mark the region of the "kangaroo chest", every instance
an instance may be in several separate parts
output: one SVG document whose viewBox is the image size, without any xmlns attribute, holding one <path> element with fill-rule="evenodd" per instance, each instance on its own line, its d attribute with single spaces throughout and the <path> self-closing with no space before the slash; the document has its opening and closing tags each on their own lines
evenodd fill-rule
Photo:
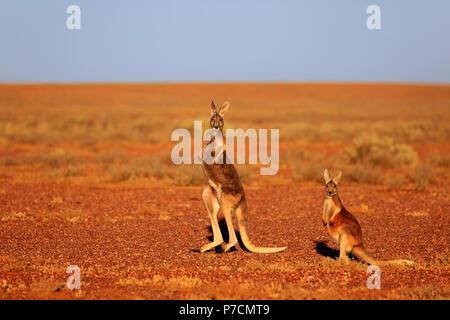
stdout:
<svg viewBox="0 0 450 320">
<path fill-rule="evenodd" d="M 336 224 L 334 220 L 335 216 L 340 212 L 341 208 L 338 208 L 331 199 L 327 198 L 325 201 L 324 206 L 325 214 L 327 225 L 327 229 L 329 234 L 334 241 L 339 245 L 339 236 L 338 227 Z"/>
<path fill-rule="evenodd" d="M 330 226 L 330 222 L 331 222 L 331 226 L 332 228 L 333 221 L 336 215 L 341 209 L 335 205 L 332 199 L 327 198 L 325 201 L 324 206 L 326 221 L 328 226 Z"/>
</svg>

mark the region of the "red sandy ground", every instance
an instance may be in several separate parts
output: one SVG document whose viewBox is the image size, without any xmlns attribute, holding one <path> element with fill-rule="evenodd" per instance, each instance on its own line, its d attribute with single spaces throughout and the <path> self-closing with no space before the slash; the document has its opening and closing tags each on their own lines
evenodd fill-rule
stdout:
<svg viewBox="0 0 450 320">
<path fill-rule="evenodd" d="M 157 299 L 204 298 L 209 299 L 234 298 L 255 299 L 316 298 L 334 299 L 347 298 L 365 299 L 406 298 L 449 298 L 448 244 L 449 236 L 448 194 L 437 188 L 418 193 L 413 191 L 388 192 L 381 186 L 342 185 L 340 191 L 344 204 L 349 208 L 359 207 L 362 202 L 366 212 L 356 214 L 362 225 L 366 246 L 378 258 L 409 258 L 418 262 L 416 267 L 387 267 L 382 270 L 382 290 L 369 290 L 366 286 L 366 266 L 355 261 L 345 267 L 332 260 L 338 253 L 321 224 L 322 186 L 312 183 L 281 185 L 247 189 L 250 210 L 249 231 L 254 244 L 268 246 L 288 246 L 286 252 L 268 255 L 250 253 L 237 246 L 237 250 L 225 254 L 212 252 L 202 254 L 196 251 L 211 235 L 207 214 L 202 204 L 200 187 L 133 189 L 110 188 L 96 189 L 60 184 L 14 184 L 6 183 L 1 186 L 0 205 L 3 210 L 26 213 L 20 220 L 12 220 L 0 223 L 0 252 L 4 264 L 0 277 L 3 282 L 0 294 L 1 299 L 44 298 L 58 299 L 77 298 L 93 299 L 110 298 L 142 298 Z M 51 213 L 69 206 L 77 206 L 90 215 L 85 221 L 70 222 L 51 218 Z M 66 269 L 70 264 L 81 267 L 82 289 L 71 291 L 63 286 L 67 278 Z M 140 211 L 142 205 L 156 206 L 156 213 L 147 214 Z M 428 216 L 407 215 L 414 212 L 421 212 Z M 39 214 L 49 214 L 48 220 Z"/>
<path fill-rule="evenodd" d="M 369 290 L 366 285 L 367 265 L 354 261 L 344 266 L 335 260 L 338 253 L 321 222 L 324 193 L 323 185 L 311 182 L 291 183 L 268 179 L 258 185 L 244 184 L 249 206 L 249 233 L 254 243 L 263 246 L 289 246 L 285 252 L 267 255 L 249 253 L 238 245 L 236 250 L 225 254 L 218 252 L 199 253 L 198 249 L 211 238 L 210 221 L 201 199 L 202 187 L 174 187 L 145 183 L 138 187 L 125 183 L 97 183 L 103 171 L 91 174 L 87 165 L 87 176 L 73 179 L 42 178 L 35 167 L 11 165 L 0 170 L 0 299 L 330 299 L 449 299 L 449 208 L 448 175 L 418 192 L 411 183 L 393 191 L 382 185 L 355 184 L 345 181 L 345 174 L 339 190 L 343 204 L 355 214 L 362 226 L 366 248 L 379 259 L 405 258 L 417 261 L 414 266 L 382 266 L 381 290 Z M 41 155 L 60 147 L 84 155 L 92 142 L 99 151 L 120 149 L 129 156 L 170 151 L 158 144 L 145 144 L 143 140 L 124 143 L 103 140 L 75 141 L 73 137 L 54 142 L 44 135 L 32 145 L 13 137 L 32 138 L 34 120 L 50 130 L 62 118 L 70 121 L 68 115 L 85 116 L 87 120 L 105 119 L 126 129 L 130 121 L 154 119 L 162 123 L 179 120 L 208 118 L 209 100 L 223 101 L 229 99 L 240 111 L 229 112 L 229 120 L 265 122 L 274 119 L 281 124 L 298 120 L 314 125 L 330 122 L 343 126 L 355 122 L 385 122 L 392 127 L 398 122 L 429 121 L 439 129 L 439 140 L 410 143 L 420 156 L 435 151 L 447 154 L 450 149 L 444 125 L 448 125 L 450 93 L 449 86 L 435 86 L 340 84 L 178 84 L 144 85 L 125 84 L 121 85 L 0 85 L 1 121 L 9 123 L 10 137 L 0 137 L 0 157 L 22 158 L 31 154 Z M 334 154 L 350 143 L 354 136 L 349 135 L 348 141 L 329 144 L 325 138 L 320 141 L 297 141 L 301 150 Z M 66 289 L 67 269 L 72 264 L 81 268 L 81 290 Z M 290 148 L 287 140 L 279 148 Z M 64 136 L 64 130 L 50 131 Z"/>
</svg>

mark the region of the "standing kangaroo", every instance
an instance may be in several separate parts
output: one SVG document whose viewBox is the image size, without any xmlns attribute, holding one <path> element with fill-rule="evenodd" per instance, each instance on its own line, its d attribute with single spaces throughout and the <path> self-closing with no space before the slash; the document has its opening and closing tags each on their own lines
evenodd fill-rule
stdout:
<svg viewBox="0 0 450 320">
<path fill-rule="evenodd" d="M 324 204 L 323 215 L 322 219 L 324 226 L 326 226 L 330 235 L 337 243 L 340 249 L 340 254 L 339 259 L 349 263 L 348 254 L 351 253 L 370 264 L 379 265 L 385 263 L 408 264 L 413 264 L 413 261 L 401 259 L 393 260 L 377 260 L 367 252 L 363 244 L 361 227 L 354 215 L 345 209 L 337 193 L 337 185 L 342 175 L 339 170 L 331 180 L 328 170 L 324 169 L 324 174 L 326 197 Z"/>
<path fill-rule="evenodd" d="M 283 251 L 287 247 L 257 247 L 251 243 L 248 236 L 247 225 L 247 217 L 248 213 L 247 204 L 243 188 L 237 171 L 233 164 L 226 162 L 226 145 L 222 142 L 221 154 L 213 154 L 216 160 L 223 154 L 222 163 L 216 163 L 216 161 L 210 164 L 206 163 L 202 156 L 202 168 L 205 175 L 208 179 L 209 185 L 203 190 L 202 197 L 204 203 L 210 216 L 213 234 L 213 241 L 201 247 L 200 252 L 204 252 L 210 250 L 223 243 L 223 238 L 218 223 L 217 216 L 219 209 L 222 209 L 227 225 L 229 236 L 229 242 L 224 248 L 225 253 L 238 243 L 235 231 L 233 227 L 232 216 L 233 211 L 237 215 L 241 238 L 245 246 L 249 251 L 257 253 L 273 253 Z M 217 111 L 213 101 L 211 104 L 211 114 L 210 125 L 213 130 L 220 130 L 223 138 L 223 116 L 229 107 L 229 103 L 225 102 L 219 110 Z M 201 152 L 209 145 L 215 141 L 213 136 Z"/>
</svg>

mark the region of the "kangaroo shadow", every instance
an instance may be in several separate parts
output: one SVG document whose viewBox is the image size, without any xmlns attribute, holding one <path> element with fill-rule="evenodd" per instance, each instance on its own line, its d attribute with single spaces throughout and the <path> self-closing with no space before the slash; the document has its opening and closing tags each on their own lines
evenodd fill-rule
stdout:
<svg viewBox="0 0 450 320">
<path fill-rule="evenodd" d="M 318 241 L 314 240 L 315 245 L 315 249 L 317 253 L 323 256 L 328 257 L 334 259 L 338 259 L 339 257 L 339 250 L 333 249 L 329 247 L 326 243 L 326 241 Z"/>
<path fill-rule="evenodd" d="M 222 218 L 218 220 L 219 227 L 224 241 L 224 242 L 228 243 L 229 241 L 229 236 L 228 229 L 225 218 Z M 242 241 L 242 239 L 240 235 L 240 232 L 235 230 L 236 236 L 239 244 L 242 249 L 248 252 L 250 252 L 245 246 Z M 213 234 L 212 227 L 208 225 L 207 229 L 210 234 L 207 238 L 211 243 L 213 240 Z M 223 253 L 223 247 L 219 245 L 214 248 L 214 249 L 216 253 Z M 233 248 L 228 251 L 230 252 L 237 251 L 237 250 L 234 246 Z M 194 252 L 199 252 L 198 248 L 190 251 Z"/>
<path fill-rule="evenodd" d="M 317 253 L 323 256 L 331 258 L 335 260 L 339 259 L 340 254 L 339 250 L 334 249 L 329 247 L 326 243 L 328 241 L 318 241 L 314 240 L 315 245 L 315 249 Z M 349 256 L 350 259 L 359 261 L 359 259 L 350 253 Z"/>
</svg>

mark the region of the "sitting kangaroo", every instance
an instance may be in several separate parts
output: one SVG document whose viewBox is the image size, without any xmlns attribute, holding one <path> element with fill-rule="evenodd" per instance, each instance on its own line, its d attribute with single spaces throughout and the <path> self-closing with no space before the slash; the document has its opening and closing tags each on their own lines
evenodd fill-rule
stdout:
<svg viewBox="0 0 450 320">
<path fill-rule="evenodd" d="M 205 175 L 208 179 L 209 185 L 203 191 L 202 197 L 210 217 L 213 234 L 213 241 L 203 246 L 200 250 L 201 253 L 210 250 L 223 243 L 223 238 L 218 223 L 217 216 L 219 209 L 222 209 L 227 225 L 229 236 L 229 242 L 224 248 L 225 253 L 238 243 L 232 221 L 232 213 L 235 212 L 237 216 L 241 237 L 244 245 L 249 251 L 257 253 L 273 253 L 283 251 L 287 247 L 256 247 L 249 240 L 247 228 L 247 220 L 248 210 L 244 190 L 237 171 L 233 164 L 226 162 L 226 147 L 222 140 L 220 154 L 214 154 L 215 161 L 210 164 L 206 163 L 202 156 L 202 168 Z M 223 116 L 229 107 L 229 103 L 225 102 L 219 110 L 217 111 L 213 101 L 211 104 L 211 114 L 210 125 L 213 130 L 220 130 L 223 138 Z M 207 146 L 214 142 L 215 138 L 213 136 L 203 149 L 202 153 Z M 223 153 L 222 163 L 218 163 L 217 160 Z"/>
<path fill-rule="evenodd" d="M 383 261 L 377 260 L 367 252 L 363 244 L 361 227 L 356 218 L 348 211 L 344 207 L 337 193 L 337 185 L 342 175 L 339 170 L 331 180 L 328 170 L 324 169 L 324 174 L 326 197 L 324 204 L 323 215 L 323 225 L 326 226 L 330 235 L 337 243 L 340 249 L 340 254 L 339 259 L 349 263 L 348 254 L 351 253 L 370 264 L 379 265 L 385 263 L 408 264 L 413 264 L 413 261 L 401 259 L 395 260 L 385 260 Z"/>
</svg>

